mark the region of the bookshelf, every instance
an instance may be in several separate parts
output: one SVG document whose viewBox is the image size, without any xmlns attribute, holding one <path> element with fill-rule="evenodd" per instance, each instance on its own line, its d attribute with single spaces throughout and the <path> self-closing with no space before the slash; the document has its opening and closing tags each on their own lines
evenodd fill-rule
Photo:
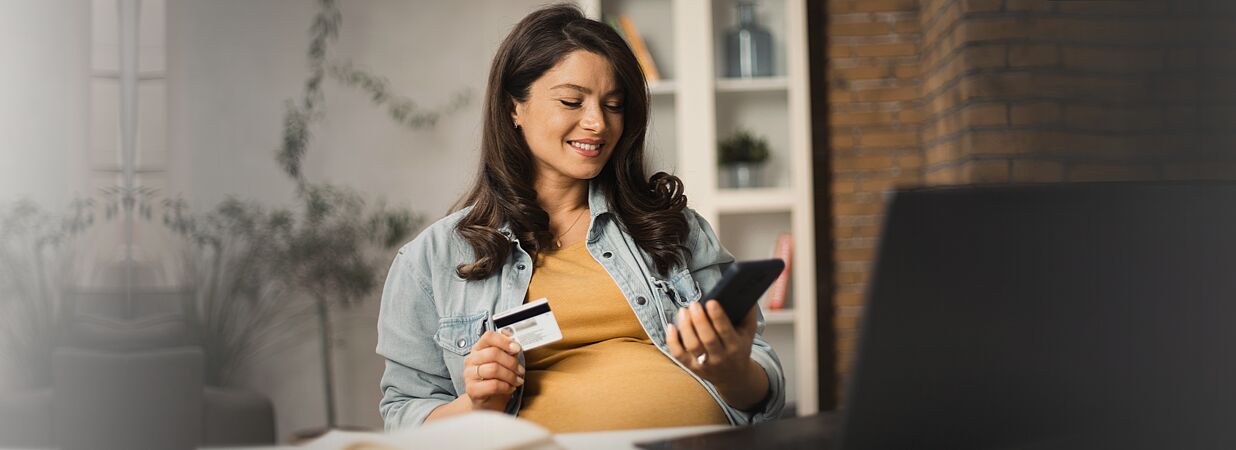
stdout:
<svg viewBox="0 0 1236 450">
<path fill-rule="evenodd" d="M 790 299 L 786 309 L 764 311 L 766 326 L 765 336 L 780 354 L 788 381 L 787 402 L 793 403 L 800 416 L 818 412 L 814 253 L 805 0 L 759 0 L 756 11 L 759 24 L 773 35 L 773 76 L 748 78 L 726 78 L 724 71 L 726 31 L 738 23 L 735 0 L 578 0 L 589 17 L 607 21 L 624 15 L 636 26 L 662 78 L 651 84 L 652 116 L 647 144 L 652 168 L 676 174 L 685 181 L 690 204 L 714 226 L 724 246 L 740 259 L 770 258 L 777 236 L 783 232 L 794 235 Z M 757 187 L 737 189 L 721 187 L 716 155 L 717 143 L 739 128 L 749 129 L 768 140 L 771 157 L 764 170 L 765 183 Z"/>
</svg>

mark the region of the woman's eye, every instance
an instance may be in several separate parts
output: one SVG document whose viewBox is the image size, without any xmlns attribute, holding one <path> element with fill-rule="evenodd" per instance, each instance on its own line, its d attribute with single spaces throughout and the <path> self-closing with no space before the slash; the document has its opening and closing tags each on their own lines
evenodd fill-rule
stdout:
<svg viewBox="0 0 1236 450">
<path fill-rule="evenodd" d="M 623 105 L 621 104 L 611 104 L 605 106 L 612 111 L 622 111 L 623 109 Z"/>
<path fill-rule="evenodd" d="M 560 100 L 560 103 L 570 108 L 577 108 L 581 106 L 583 102 L 573 102 L 566 100 Z"/>
</svg>

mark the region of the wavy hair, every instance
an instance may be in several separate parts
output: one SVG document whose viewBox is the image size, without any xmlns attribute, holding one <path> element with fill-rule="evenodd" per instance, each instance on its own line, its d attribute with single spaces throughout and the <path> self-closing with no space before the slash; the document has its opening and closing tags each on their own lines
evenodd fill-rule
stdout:
<svg viewBox="0 0 1236 450">
<path fill-rule="evenodd" d="M 639 247 L 652 257 L 656 270 L 664 275 L 684 263 L 689 251 L 684 244 L 690 230 L 682 212 L 687 201 L 681 179 L 663 172 L 647 177 L 643 152 L 649 115 L 649 97 L 646 81 L 631 49 L 611 27 L 585 17 L 575 5 L 559 4 L 538 9 L 520 21 L 501 44 L 493 60 L 488 81 L 481 147 L 481 164 L 474 185 L 453 209 L 472 206 L 455 228 L 474 251 L 477 260 L 457 266 L 457 276 L 471 280 L 484 279 L 496 273 L 512 252 L 511 241 L 497 230 L 507 223 L 523 249 L 532 256 L 553 244 L 548 215 L 538 203 L 533 183 L 536 165 L 531 151 L 510 118 L 515 102 L 527 101 L 531 84 L 571 52 L 581 50 L 597 54 L 609 61 L 624 97 L 623 132 L 612 155 L 594 181 L 602 187 L 612 212 Z"/>
</svg>

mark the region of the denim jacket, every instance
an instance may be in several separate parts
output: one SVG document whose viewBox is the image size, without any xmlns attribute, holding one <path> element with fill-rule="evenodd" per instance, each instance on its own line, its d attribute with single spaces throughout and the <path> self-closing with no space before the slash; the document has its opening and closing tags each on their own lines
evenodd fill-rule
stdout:
<svg viewBox="0 0 1236 450">
<path fill-rule="evenodd" d="M 385 371 L 380 383 L 383 396 L 378 406 L 387 430 L 421 424 L 433 409 L 465 393 L 463 361 L 482 334 L 491 328 L 489 316 L 523 304 L 532 274 L 533 262 L 507 226 L 499 230 L 512 241 L 511 255 L 495 274 L 483 280 L 464 280 L 456 275 L 457 265 L 476 261 L 473 250 L 454 230 L 467 208 L 437 221 L 399 251 L 388 274 L 382 296 L 378 324 L 377 353 L 386 359 Z M 653 343 L 675 364 L 683 367 L 669 355 L 665 337 L 665 325 L 673 323 L 677 309 L 701 300 L 702 292 L 712 287 L 734 258 L 721 245 L 708 223 L 691 209 L 684 210 L 690 229 L 687 245 L 692 252 L 685 268 L 677 268 L 666 278 L 654 272 L 652 260 L 621 227 L 617 216 L 610 212 L 604 194 L 594 182 L 589 185 L 590 224 L 586 236 L 586 248 L 615 281 Z M 712 384 L 684 367 L 685 371 L 698 380 L 722 408 L 733 426 L 775 419 L 784 407 L 785 381 L 778 356 L 762 336 L 765 324 L 760 314 L 751 356 L 766 371 L 771 392 L 759 411 L 745 412 L 727 404 Z M 517 414 L 522 401 L 523 388 L 519 387 L 508 402 L 507 413 Z"/>
</svg>

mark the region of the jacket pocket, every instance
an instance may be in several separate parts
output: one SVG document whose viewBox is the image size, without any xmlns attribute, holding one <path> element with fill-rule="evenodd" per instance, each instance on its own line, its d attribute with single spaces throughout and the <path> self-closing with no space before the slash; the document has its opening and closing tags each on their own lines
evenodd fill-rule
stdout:
<svg viewBox="0 0 1236 450">
<path fill-rule="evenodd" d="M 488 310 L 466 315 L 446 317 L 440 319 L 438 329 L 435 335 L 435 341 L 443 350 L 461 356 L 466 356 L 484 332 L 489 314 Z"/>
</svg>

